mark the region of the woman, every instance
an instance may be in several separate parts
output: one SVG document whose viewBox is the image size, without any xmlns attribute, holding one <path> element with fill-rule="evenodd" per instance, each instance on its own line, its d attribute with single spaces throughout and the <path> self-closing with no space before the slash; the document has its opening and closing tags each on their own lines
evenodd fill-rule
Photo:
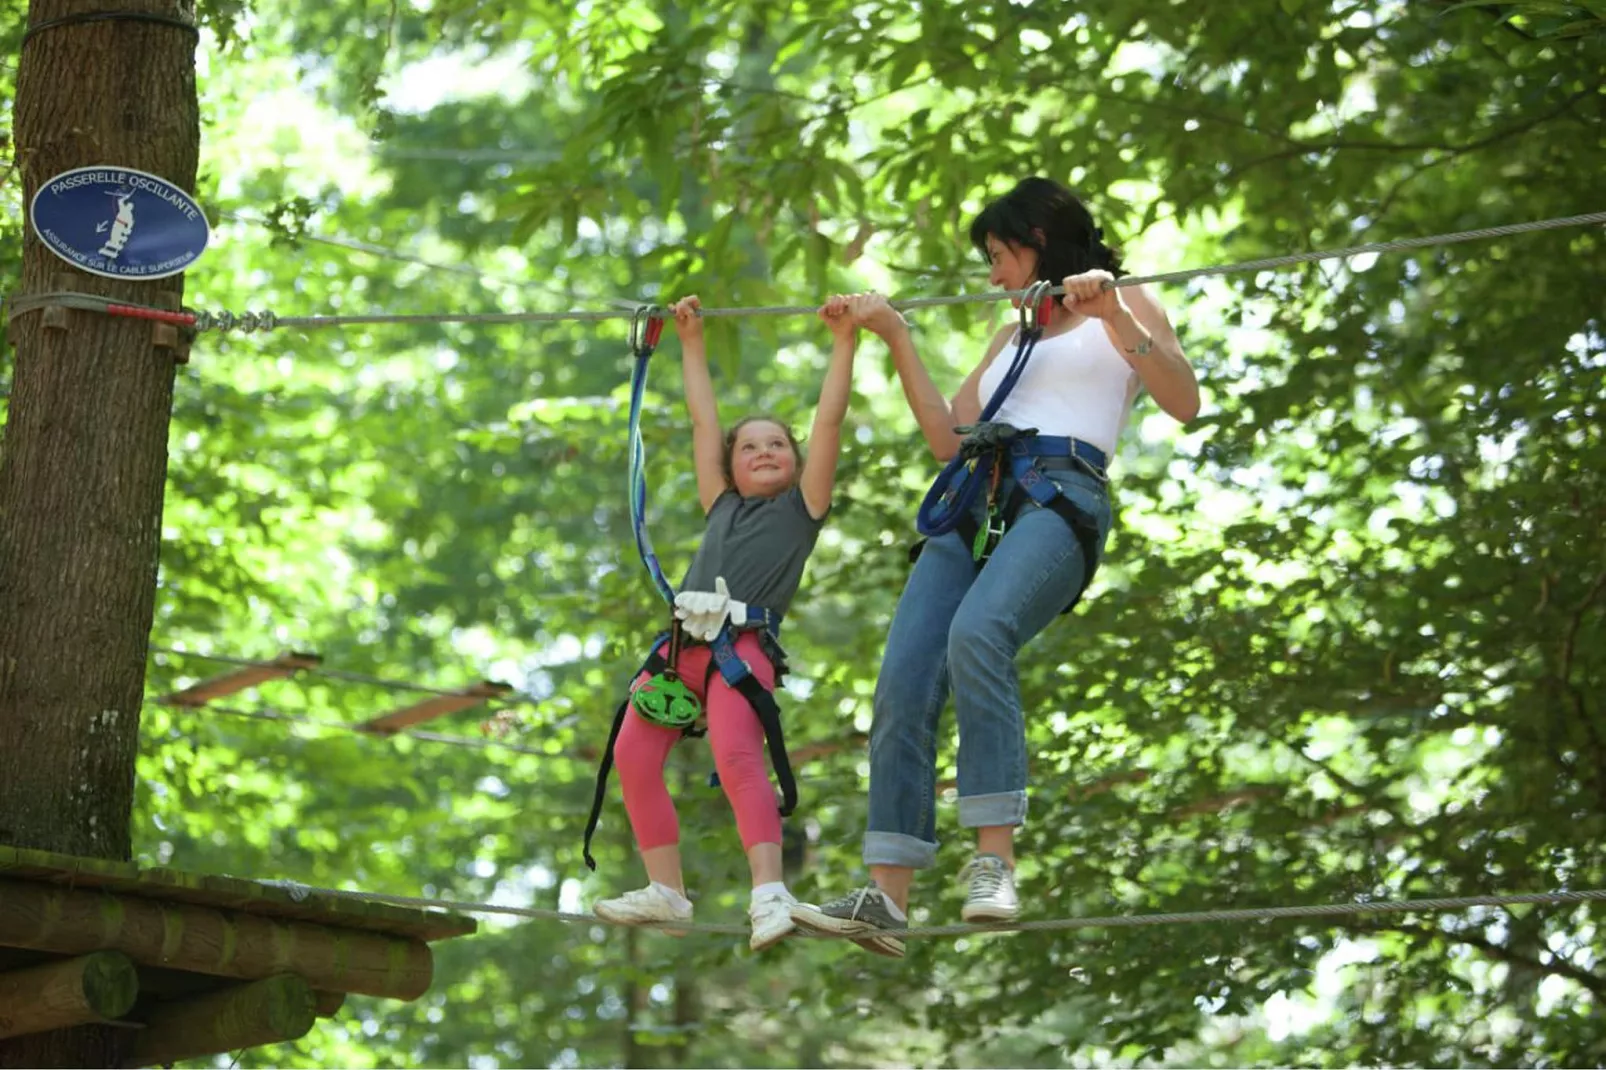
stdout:
<svg viewBox="0 0 1606 1070">
<path fill-rule="evenodd" d="M 915 564 L 892 623 L 874 700 L 868 829 L 863 852 L 873 883 L 819 907 L 799 903 L 791 914 L 802 928 L 852 937 L 870 951 L 901 958 L 912 877 L 935 862 L 937 724 L 951 690 L 959 725 L 958 780 L 960 825 L 977 830 L 977 853 L 960 874 L 969 889 L 961 917 L 968 922 L 1010 921 L 1018 915 L 1013 839 L 1026 814 L 1027 749 L 1015 659 L 1021 648 L 1078 599 L 1097 564 L 1112 521 L 1105 472 L 1139 389 L 1147 389 L 1164 411 L 1183 423 L 1198 415 L 1199 395 L 1195 377 L 1163 309 L 1145 289 L 1110 287 L 1122 266 L 1087 209 L 1069 189 L 1047 178 L 1028 178 L 980 212 L 970 228 L 971 241 L 989 261 L 991 285 L 1018 291 L 1040 282 L 1062 283 L 1066 292 L 1011 389 L 1007 358 L 1015 327 L 1001 329 L 951 402 L 940 394 L 917 355 L 905 322 L 883 299 L 856 308 L 856 321 L 888 342 L 908 402 L 936 459 L 989 456 L 1000 478 L 987 481 L 955 529 L 930 537 Z M 990 409 L 990 423 L 963 433 Z"/>
</svg>

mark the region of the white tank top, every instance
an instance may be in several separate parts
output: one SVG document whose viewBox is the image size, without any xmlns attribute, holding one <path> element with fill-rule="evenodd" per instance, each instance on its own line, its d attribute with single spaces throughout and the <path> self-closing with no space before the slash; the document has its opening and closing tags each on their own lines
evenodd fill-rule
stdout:
<svg viewBox="0 0 1606 1070">
<path fill-rule="evenodd" d="M 1020 428 L 1035 428 L 1043 435 L 1075 437 L 1101 449 L 1112 459 L 1142 380 L 1110 342 L 1100 320 L 1089 318 L 1065 333 L 1038 341 L 1022 376 L 993 419 Z M 1014 356 L 1018 336 L 1013 336 L 989 366 L 978 383 L 983 408 L 1001 382 Z"/>
</svg>

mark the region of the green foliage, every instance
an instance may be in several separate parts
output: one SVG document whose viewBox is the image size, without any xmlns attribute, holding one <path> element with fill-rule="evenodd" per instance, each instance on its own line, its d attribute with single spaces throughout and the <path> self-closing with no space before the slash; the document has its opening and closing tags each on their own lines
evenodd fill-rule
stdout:
<svg viewBox="0 0 1606 1070">
<path fill-rule="evenodd" d="M 985 285 L 963 235 L 969 212 L 1028 172 L 1074 181 L 1139 272 L 1584 212 L 1605 166 L 1598 4 L 1208 4 L 746 3 L 299 5 L 210 6 L 202 190 L 219 222 L 219 242 L 188 280 L 193 304 L 288 313 L 596 308 L 699 291 L 709 305 L 789 303 L 862 286 L 932 294 Z M 1603 886 L 1606 807 L 1603 610 L 1601 233 L 1572 230 L 1190 285 L 1161 292 L 1206 383 L 1207 415 L 1184 431 L 1141 407 L 1118 464 L 1119 525 L 1090 603 L 1036 642 L 1020 664 L 1035 763 L 1021 874 L 1031 917 Z M 335 667 L 448 687 L 497 676 L 533 698 L 510 709 L 520 749 L 460 747 L 147 705 L 136 840 L 147 859 L 238 875 L 569 908 L 640 880 L 616 794 L 605 816 L 597 877 L 578 862 L 595 747 L 661 610 L 633 554 L 624 491 L 627 357 L 623 322 L 521 328 L 379 327 L 204 339 L 180 377 L 155 644 L 246 655 L 312 648 Z M 1591 911 L 1525 909 L 1320 923 L 1150 929 L 915 943 L 901 965 L 843 946 L 795 942 L 757 959 L 736 942 L 521 922 L 438 948 L 436 986 L 411 1006 L 358 1000 L 299 1044 L 245 1053 L 240 1065 L 962 1065 L 1599 1064 L 1605 950 Z M 934 473 L 877 342 L 863 343 L 838 504 L 788 628 L 793 744 L 841 744 L 803 769 L 809 861 L 794 886 L 808 897 L 860 880 L 864 751 L 878 653 L 900 589 L 917 496 Z M 725 414 L 770 408 L 805 427 L 825 361 L 825 331 L 802 318 L 709 321 Z M 699 535 L 673 340 L 653 368 L 648 435 L 654 541 L 676 579 Z M 701 744 L 672 758 L 699 918 L 740 918 L 746 869 Z M 410 700 L 368 684 L 306 676 L 219 705 L 354 723 Z M 941 383 L 958 384 L 1002 312 L 957 308 L 916 316 L 917 343 Z M 964 844 L 946 805 L 940 866 L 918 886 L 916 921 L 954 921 Z M 193 657 L 153 656 L 153 696 L 214 671 Z M 15 278 L 20 215 L 0 211 L 0 268 Z M 482 709 L 428 727 L 477 738 Z M 320 236 L 401 249 L 398 261 L 314 240 Z"/>
</svg>

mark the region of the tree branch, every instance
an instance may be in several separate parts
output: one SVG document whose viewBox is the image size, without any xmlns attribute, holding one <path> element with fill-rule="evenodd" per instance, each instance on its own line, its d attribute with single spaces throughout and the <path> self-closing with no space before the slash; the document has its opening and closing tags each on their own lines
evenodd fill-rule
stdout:
<svg viewBox="0 0 1606 1070">
<path fill-rule="evenodd" d="M 1394 932 L 1403 935 L 1431 939 L 1441 939 L 1476 949 L 1501 962 L 1564 978 L 1580 985 L 1597 997 L 1606 999 L 1606 977 L 1581 968 L 1554 955 L 1549 963 L 1528 957 L 1478 934 L 1448 930 L 1429 926 L 1414 926 L 1396 923 L 1374 923 L 1361 921 L 1344 923 L 1344 927 L 1364 933 Z"/>
<path fill-rule="evenodd" d="M 1483 11 L 1496 19 L 1496 27 L 1507 30 L 1530 42 L 1536 41 L 1535 37 L 1514 24 L 1504 9 L 1491 6 L 1478 6 L 1474 10 Z M 1446 9 L 1437 17 L 1441 18 L 1457 10 L 1466 10 L 1466 5 L 1459 0 L 1434 0 L 1439 6 Z"/>
<path fill-rule="evenodd" d="M 888 88 L 858 100 L 837 102 L 827 109 L 823 115 L 813 115 L 783 122 L 771 128 L 726 139 L 729 145 L 744 144 L 785 135 L 791 131 L 800 130 L 815 121 L 841 119 L 863 108 L 910 88 L 908 83 Z M 991 41 L 971 55 L 959 48 L 957 56 L 949 62 L 931 68 L 929 76 L 919 84 L 934 82 L 942 84 L 942 77 L 958 68 L 971 66 L 982 57 L 990 55 L 1026 25 L 1028 9 L 1023 7 L 1019 15 Z"/>
<path fill-rule="evenodd" d="M 1555 108 L 1463 144 L 1423 143 L 1397 143 L 1337 140 L 1326 142 L 1293 142 L 1292 147 L 1257 158 L 1230 170 L 1222 181 L 1230 184 L 1247 172 L 1260 166 L 1314 152 L 1334 151 L 1339 149 L 1400 152 L 1433 151 L 1447 154 L 1422 164 L 1423 169 L 1441 164 L 1457 157 L 1484 149 L 1529 132 L 1535 128 L 1570 111 L 1582 100 L 1597 92 L 1605 82 L 1598 82 L 1572 95 Z"/>
<path fill-rule="evenodd" d="M 1575 654 L 1576 640 L 1585 615 L 1606 588 L 1606 573 L 1602 571 L 1571 616 L 1568 629 L 1563 644 L 1559 675 L 1563 682 L 1568 682 Z"/>
<path fill-rule="evenodd" d="M 1589 712 L 1583 689 L 1576 685 L 1570 678 L 1576 650 L 1576 640 L 1586 614 L 1606 588 L 1606 572 L 1602 572 L 1597 578 L 1570 617 L 1568 628 L 1563 642 L 1557 677 L 1560 686 L 1569 696 L 1580 727 L 1587 736 L 1595 760 L 1592 767 L 1598 793 L 1606 802 L 1606 746 Z"/>
<path fill-rule="evenodd" d="M 1337 771 L 1327 761 L 1313 757 L 1305 751 L 1304 747 L 1285 737 L 1277 736 L 1276 739 L 1301 759 L 1318 769 L 1341 789 L 1382 809 L 1388 809 L 1379 805 L 1373 793 Z"/>
</svg>

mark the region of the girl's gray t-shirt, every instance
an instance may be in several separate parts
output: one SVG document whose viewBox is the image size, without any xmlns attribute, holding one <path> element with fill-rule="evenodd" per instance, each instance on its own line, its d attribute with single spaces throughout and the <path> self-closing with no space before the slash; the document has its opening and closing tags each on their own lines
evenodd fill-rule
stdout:
<svg viewBox="0 0 1606 1070">
<path fill-rule="evenodd" d="M 784 615 L 796 593 L 803 571 L 825 520 L 811 517 L 799 486 L 772 497 L 743 497 L 731 488 L 721 494 L 710 509 L 701 545 L 678 589 L 714 592 L 716 577 L 723 576 L 731 598 Z"/>
</svg>

